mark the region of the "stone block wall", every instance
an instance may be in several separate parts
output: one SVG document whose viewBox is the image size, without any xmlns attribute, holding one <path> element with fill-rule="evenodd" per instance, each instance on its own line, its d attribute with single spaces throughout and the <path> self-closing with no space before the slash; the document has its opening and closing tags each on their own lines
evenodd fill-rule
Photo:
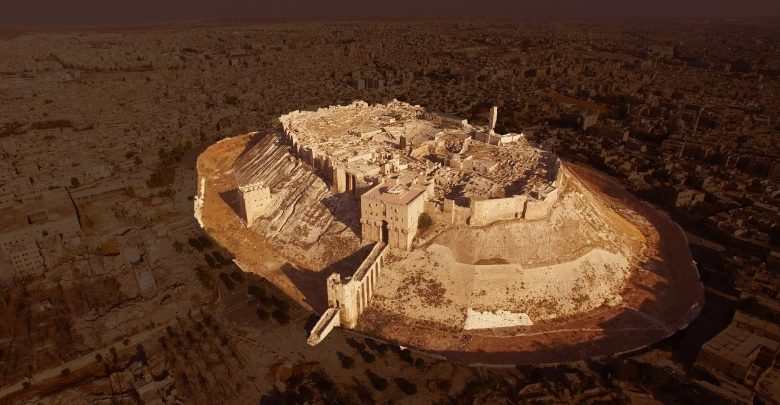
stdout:
<svg viewBox="0 0 780 405">
<path fill-rule="evenodd" d="M 527 198 L 525 195 L 518 195 L 506 198 L 490 199 L 479 200 L 473 198 L 470 205 L 471 213 L 470 225 L 478 226 L 486 225 L 499 220 L 519 219 L 523 218 L 524 208 Z"/>
</svg>

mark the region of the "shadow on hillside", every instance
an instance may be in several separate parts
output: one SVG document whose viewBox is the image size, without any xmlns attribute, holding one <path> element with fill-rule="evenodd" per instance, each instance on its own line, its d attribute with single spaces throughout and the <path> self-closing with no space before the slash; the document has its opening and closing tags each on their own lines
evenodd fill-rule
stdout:
<svg viewBox="0 0 780 405">
<path fill-rule="evenodd" d="M 319 272 L 304 268 L 298 267 L 291 263 L 286 263 L 280 268 L 288 278 L 304 296 L 306 301 L 313 309 L 317 314 L 321 314 L 328 308 L 326 282 L 330 275 L 335 273 L 341 275 L 342 279 L 352 276 L 371 251 L 374 245 L 366 245 L 357 251 L 334 262 L 324 268 Z"/>
<path fill-rule="evenodd" d="M 360 215 L 360 200 L 355 198 L 350 191 L 328 196 L 320 201 L 336 219 L 345 225 L 359 238 L 361 234 Z"/>
<path fill-rule="evenodd" d="M 246 223 L 246 213 L 241 203 L 240 199 L 241 197 L 238 189 L 233 189 L 225 191 L 219 193 L 220 197 L 243 222 Z"/>
</svg>

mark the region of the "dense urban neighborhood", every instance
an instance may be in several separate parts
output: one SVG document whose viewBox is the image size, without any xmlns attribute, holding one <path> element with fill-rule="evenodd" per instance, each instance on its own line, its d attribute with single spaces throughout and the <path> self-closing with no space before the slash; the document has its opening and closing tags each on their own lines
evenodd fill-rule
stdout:
<svg viewBox="0 0 780 405">
<path fill-rule="evenodd" d="M 780 396 L 780 110 L 780 26 L 771 21 L 706 20 L 651 22 L 499 22 L 487 20 L 406 21 L 379 19 L 368 21 L 213 23 L 36 31 L 0 30 L 0 284 L 0 402 L 5 403 L 362 403 L 488 403 L 502 398 L 509 402 L 608 403 L 775 403 Z M 220 228 L 201 215 L 203 184 L 232 191 L 224 173 L 247 181 L 246 143 L 293 150 L 297 121 L 327 106 L 401 106 L 375 115 L 376 128 L 347 133 L 363 141 L 381 127 L 399 154 L 372 173 L 400 173 L 400 169 L 470 171 L 520 182 L 491 189 L 468 175 L 435 175 L 364 194 L 372 202 L 392 201 L 386 194 L 408 193 L 404 205 L 423 195 L 456 225 L 459 209 L 477 209 L 457 198 L 507 198 L 524 192 L 532 202 L 542 201 L 561 184 L 533 171 L 540 163 L 558 161 L 578 179 L 591 177 L 611 199 L 610 210 L 632 218 L 637 198 L 675 227 L 675 238 L 659 237 L 658 246 L 690 255 L 704 296 L 694 318 L 664 326 L 658 341 L 603 355 L 598 341 L 582 338 L 591 329 L 571 319 L 566 329 L 542 322 L 537 335 L 560 334 L 578 345 L 559 349 L 566 354 L 499 365 L 493 358 L 464 357 L 395 337 L 380 325 L 401 321 L 390 317 L 390 298 L 365 299 L 364 327 L 334 329 L 314 347 L 306 342 L 329 303 L 305 299 L 273 274 L 285 273 L 292 284 L 310 256 L 323 268 L 335 264 L 357 270 L 368 251 L 355 262 L 326 254 L 368 241 L 365 236 L 316 251 L 270 243 L 307 235 L 299 227 L 280 231 L 261 219 L 251 235 L 238 218 Z M 373 188 L 359 159 L 346 158 L 322 179 L 339 192 Z M 431 241 L 441 218 L 433 216 L 429 230 L 415 219 L 423 210 L 422 199 L 412 224 L 389 247 L 407 251 L 413 240 Z M 422 269 L 409 293 L 424 307 L 446 290 Z M 382 218 L 368 212 L 342 222 L 382 243 Z M 639 314 L 659 312 L 678 292 L 668 292 L 635 310 Z M 632 337 L 623 318 L 597 324 L 600 332 L 616 329 Z M 553 301 L 538 319 L 575 315 Z M 333 156 L 344 156 L 324 138 L 304 141 Z M 434 124 L 397 125 L 417 111 Z M 428 138 L 419 125 L 432 127 L 430 153 L 413 149 Z M 511 217 L 486 216 L 471 225 L 522 217 L 524 205 Z M 474 264 L 505 265 L 470 252 Z M 534 149 L 499 149 L 511 139 Z M 320 170 L 312 147 L 306 151 L 312 170 Z M 416 304 L 397 287 L 394 300 Z M 458 331 L 459 347 L 474 336 Z M 608 300 L 600 298 L 587 304 L 604 309 Z M 234 196 L 212 195 L 227 206 Z M 292 203 L 293 195 L 278 204 L 280 212 Z M 508 169 L 496 162 L 526 162 Z M 246 257 L 235 246 L 253 245 Z M 432 162 L 417 167 L 409 156 Z M 465 128 L 455 143 L 452 128 Z M 429 316 L 418 323 L 449 321 Z M 326 295 L 325 278 L 314 284 Z M 602 195 L 582 185 L 583 195 Z M 663 265 L 646 260 L 645 269 Z M 412 272 L 411 259 L 400 271 Z"/>
</svg>

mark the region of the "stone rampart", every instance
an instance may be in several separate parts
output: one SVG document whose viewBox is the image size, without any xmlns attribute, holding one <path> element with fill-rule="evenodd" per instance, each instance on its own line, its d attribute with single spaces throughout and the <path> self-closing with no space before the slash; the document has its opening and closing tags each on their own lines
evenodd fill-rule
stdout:
<svg viewBox="0 0 780 405">
<path fill-rule="evenodd" d="M 526 202 L 528 197 L 524 195 L 517 195 L 512 197 L 492 199 L 472 199 L 470 203 L 471 215 L 470 225 L 479 226 L 486 225 L 496 221 L 502 220 L 519 219 L 523 218 Z"/>
</svg>

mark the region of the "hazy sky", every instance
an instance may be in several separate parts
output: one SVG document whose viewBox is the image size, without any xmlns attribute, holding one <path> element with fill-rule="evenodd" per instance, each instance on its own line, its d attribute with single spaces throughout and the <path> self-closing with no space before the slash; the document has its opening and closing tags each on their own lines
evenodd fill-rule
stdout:
<svg viewBox="0 0 780 405">
<path fill-rule="evenodd" d="M 769 17 L 780 16 L 780 0 L 513 0 L 286 0 L 74 0 L 0 0 L 0 25 L 49 25 L 132 23 L 147 23 L 199 19 L 284 17 L 338 17 L 371 15 L 425 17 L 474 16 L 495 16 L 507 18 L 549 18 L 678 17 Z"/>
</svg>

